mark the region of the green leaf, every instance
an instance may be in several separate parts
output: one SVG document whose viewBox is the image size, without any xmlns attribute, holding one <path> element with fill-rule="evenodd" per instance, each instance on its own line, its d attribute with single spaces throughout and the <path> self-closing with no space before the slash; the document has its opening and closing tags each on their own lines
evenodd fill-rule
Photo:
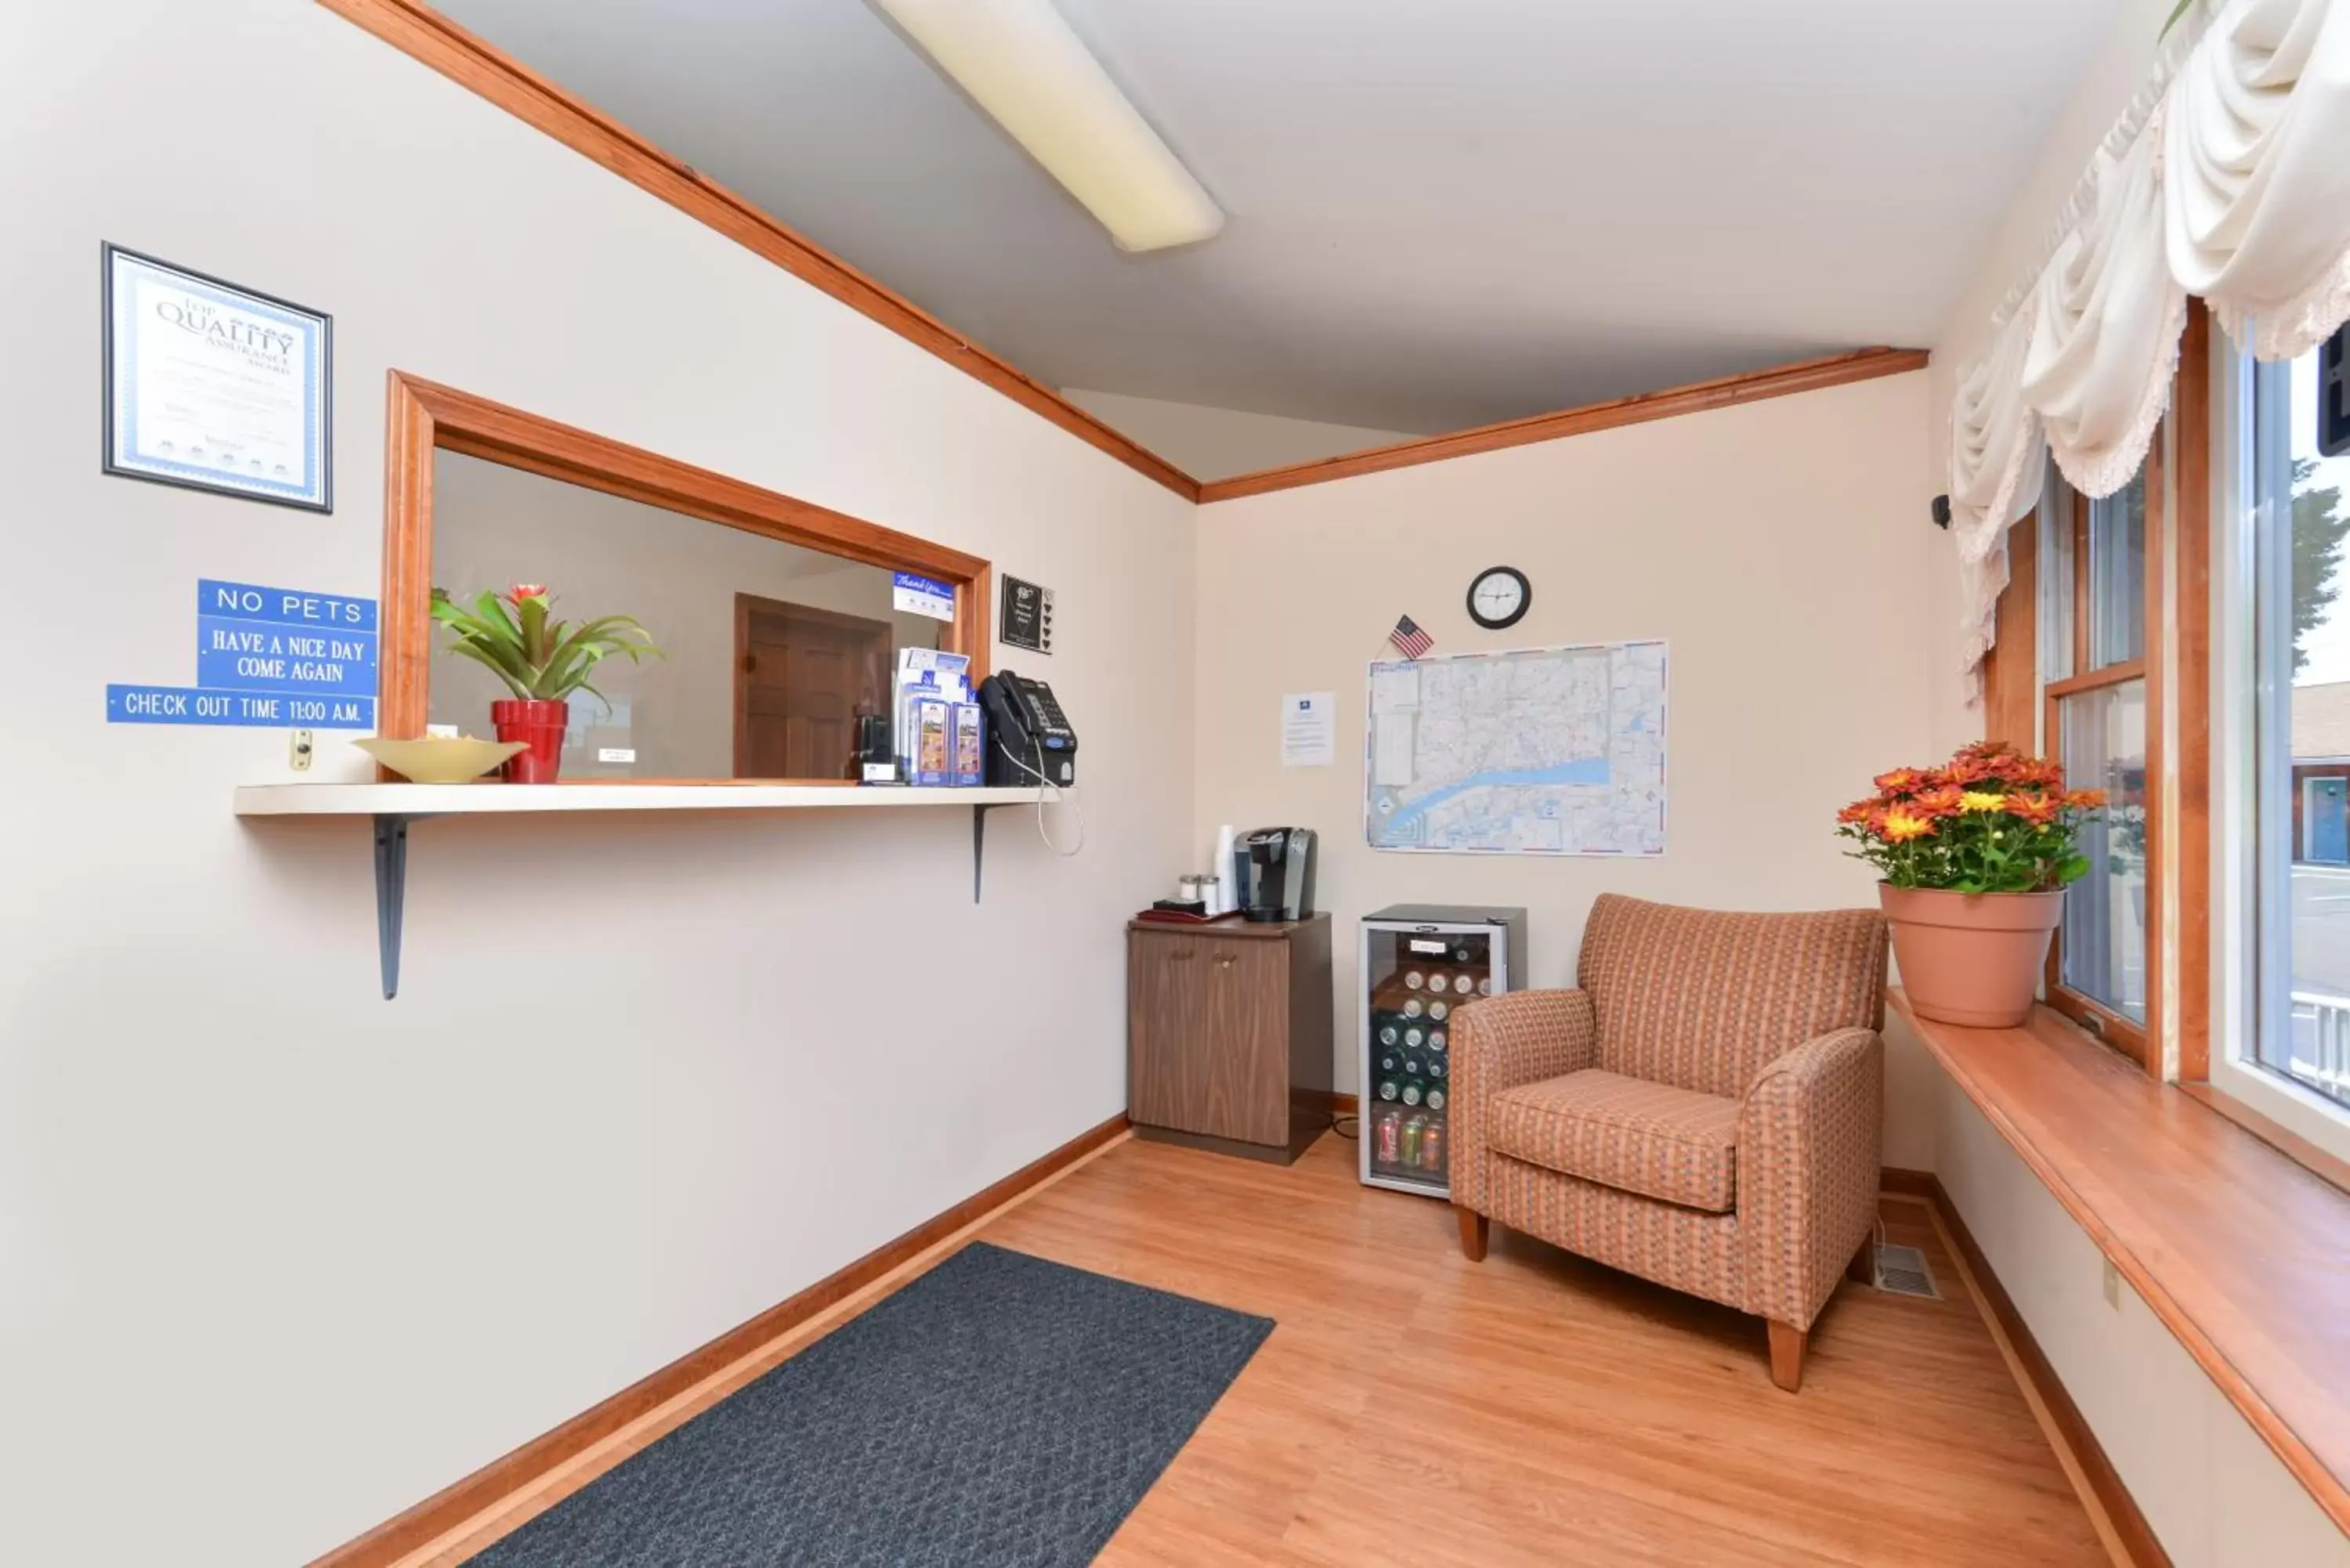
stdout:
<svg viewBox="0 0 2350 1568">
<path fill-rule="evenodd" d="M 449 650 L 456 655 L 471 659 L 492 670 L 517 698 L 527 699 L 535 695 L 526 680 L 509 671 L 478 643 L 467 640 L 461 640 L 451 645 Z"/>
<path fill-rule="evenodd" d="M 2069 885 L 2087 873 L 2091 868 L 2091 863 L 2086 857 L 2075 855 L 2059 863 L 2055 870 L 2056 880 L 2060 886 Z"/>
<path fill-rule="evenodd" d="M 2158 36 L 2158 39 L 2167 36 L 2168 33 L 2188 13 L 2198 0 L 2179 0 L 2178 4 L 2170 14 Z"/>
</svg>

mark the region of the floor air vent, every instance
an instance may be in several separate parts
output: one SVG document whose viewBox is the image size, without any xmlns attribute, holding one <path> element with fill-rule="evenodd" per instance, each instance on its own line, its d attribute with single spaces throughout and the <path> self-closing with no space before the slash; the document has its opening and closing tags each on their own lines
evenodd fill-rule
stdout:
<svg viewBox="0 0 2350 1568">
<path fill-rule="evenodd" d="M 1938 1300 L 1942 1298 L 1923 1252 L 1916 1247 L 1879 1243 L 1875 1251 L 1876 1287 L 1888 1293 Z"/>
</svg>

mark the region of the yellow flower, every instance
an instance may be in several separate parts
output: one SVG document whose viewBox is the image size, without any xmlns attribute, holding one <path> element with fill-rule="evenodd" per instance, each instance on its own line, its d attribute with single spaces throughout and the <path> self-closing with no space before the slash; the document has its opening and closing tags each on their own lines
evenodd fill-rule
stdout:
<svg viewBox="0 0 2350 1568">
<path fill-rule="evenodd" d="M 1968 791 L 1962 794 L 1960 804 L 1961 812 L 1967 813 L 1998 811 L 2005 808 L 2005 797 L 2002 794 L 1975 791 Z"/>
<path fill-rule="evenodd" d="M 1887 809 L 1883 824 L 1882 835 L 1888 842 L 1898 844 L 1931 834 L 1934 830 L 1931 819 L 1912 813 L 1900 805 Z"/>
</svg>

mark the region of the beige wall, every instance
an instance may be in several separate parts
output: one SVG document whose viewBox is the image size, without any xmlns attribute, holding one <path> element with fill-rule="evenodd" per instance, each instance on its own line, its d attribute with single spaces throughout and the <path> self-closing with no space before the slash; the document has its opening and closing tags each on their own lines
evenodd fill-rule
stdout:
<svg viewBox="0 0 2350 1568">
<path fill-rule="evenodd" d="M 1123 919 L 1180 869 L 1190 842 L 1191 505 L 307 0 L 199 5 L 123 0 L 12 13 L 13 84 L 0 98 L 0 282 L 16 303 L 0 405 L 12 465 L 0 559 L 24 646 L 49 650 L 48 676 L 8 683 L 0 713 L 21 754 L 0 785 L 0 1561 L 56 1568 L 304 1563 L 868 1251 L 1124 1107 Z M 985 905 L 973 905 L 967 812 L 421 823 L 411 842 L 402 994 L 381 1001 L 366 822 L 246 826 L 230 813 L 235 784 L 291 780 L 285 732 L 105 725 L 104 682 L 192 679 L 198 576 L 370 595 L 380 582 L 385 371 L 393 367 L 971 552 L 1058 590 L 1055 687 L 1083 736 L 1087 846 L 1065 861 L 1001 812 L 989 836 Z M 324 516 L 100 475 L 97 262 L 105 238 L 334 313 L 336 512 Z M 311 778 L 366 778 L 366 760 L 332 735 Z"/>
<path fill-rule="evenodd" d="M 573 620 L 613 613 L 635 614 L 665 654 L 636 664 L 614 658 L 599 667 L 594 682 L 610 705 L 585 693 L 573 700 L 573 735 L 564 761 L 567 776 L 723 778 L 733 774 L 735 596 L 739 592 L 855 615 L 889 625 L 897 647 L 937 647 L 941 622 L 893 610 L 891 572 L 461 454 L 435 455 L 433 581 L 468 603 L 479 591 L 521 582 L 544 582 L 555 591 L 554 614 Z M 431 721 L 487 735 L 490 702 L 509 693 L 486 668 L 448 651 L 449 637 L 441 634 L 430 666 Z M 608 746 L 636 750 L 635 763 L 598 763 L 596 752 Z"/>
<path fill-rule="evenodd" d="M 1309 462 L 1412 439 L 1412 434 L 1084 389 L 1065 389 L 1063 396 L 1198 480 L 1210 480 Z"/>
<path fill-rule="evenodd" d="M 1918 606 L 1939 536 L 1925 520 L 1925 375 L 1913 374 L 1207 506 L 1199 513 L 1195 859 L 1204 865 L 1216 826 L 1306 825 L 1322 834 L 1319 899 L 1337 919 L 1339 1019 L 1353 1019 L 1354 921 L 1391 900 L 1525 905 L 1531 912 L 1533 984 L 1570 983 L 1585 911 L 1602 890 L 1720 908 L 1795 909 L 1874 903 L 1872 874 L 1839 853 L 1832 815 L 1885 767 L 1926 754 L 1926 651 L 1917 633 Z M 1669 641 L 1669 852 L 1656 860 L 1402 854 L 1369 850 L 1362 830 L 1365 670 L 1405 612 L 1433 634 L 1439 653 L 1648 638 Z M 1285 692 L 1337 693 L 1336 766 L 1285 770 L 1278 753 L 1279 700 Z M 1533 580 L 1533 609 L 1507 632 L 1478 630 L 1464 610 L 1469 579 L 1493 564 L 1515 565 Z M 1924 1105 L 1898 1100 L 1888 1159 L 1920 1164 Z M 1340 1028 L 1339 1087 L 1356 1086 L 1354 1030 Z M 1897 1087 L 1913 1080 L 1907 1056 L 1897 1064 Z"/>
</svg>

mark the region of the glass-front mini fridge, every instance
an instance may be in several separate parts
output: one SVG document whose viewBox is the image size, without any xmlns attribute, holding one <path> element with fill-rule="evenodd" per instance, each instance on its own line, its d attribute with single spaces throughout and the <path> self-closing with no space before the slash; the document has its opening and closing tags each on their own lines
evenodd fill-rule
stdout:
<svg viewBox="0 0 2350 1568">
<path fill-rule="evenodd" d="M 1523 908 L 1399 904 L 1362 919 L 1357 972 L 1360 991 L 1358 1075 L 1360 1175 L 1366 1184 L 1437 1197 L 1449 1196 L 1451 1037 L 1459 1011 L 1522 985 L 1526 960 L 1526 914 Z"/>
</svg>

